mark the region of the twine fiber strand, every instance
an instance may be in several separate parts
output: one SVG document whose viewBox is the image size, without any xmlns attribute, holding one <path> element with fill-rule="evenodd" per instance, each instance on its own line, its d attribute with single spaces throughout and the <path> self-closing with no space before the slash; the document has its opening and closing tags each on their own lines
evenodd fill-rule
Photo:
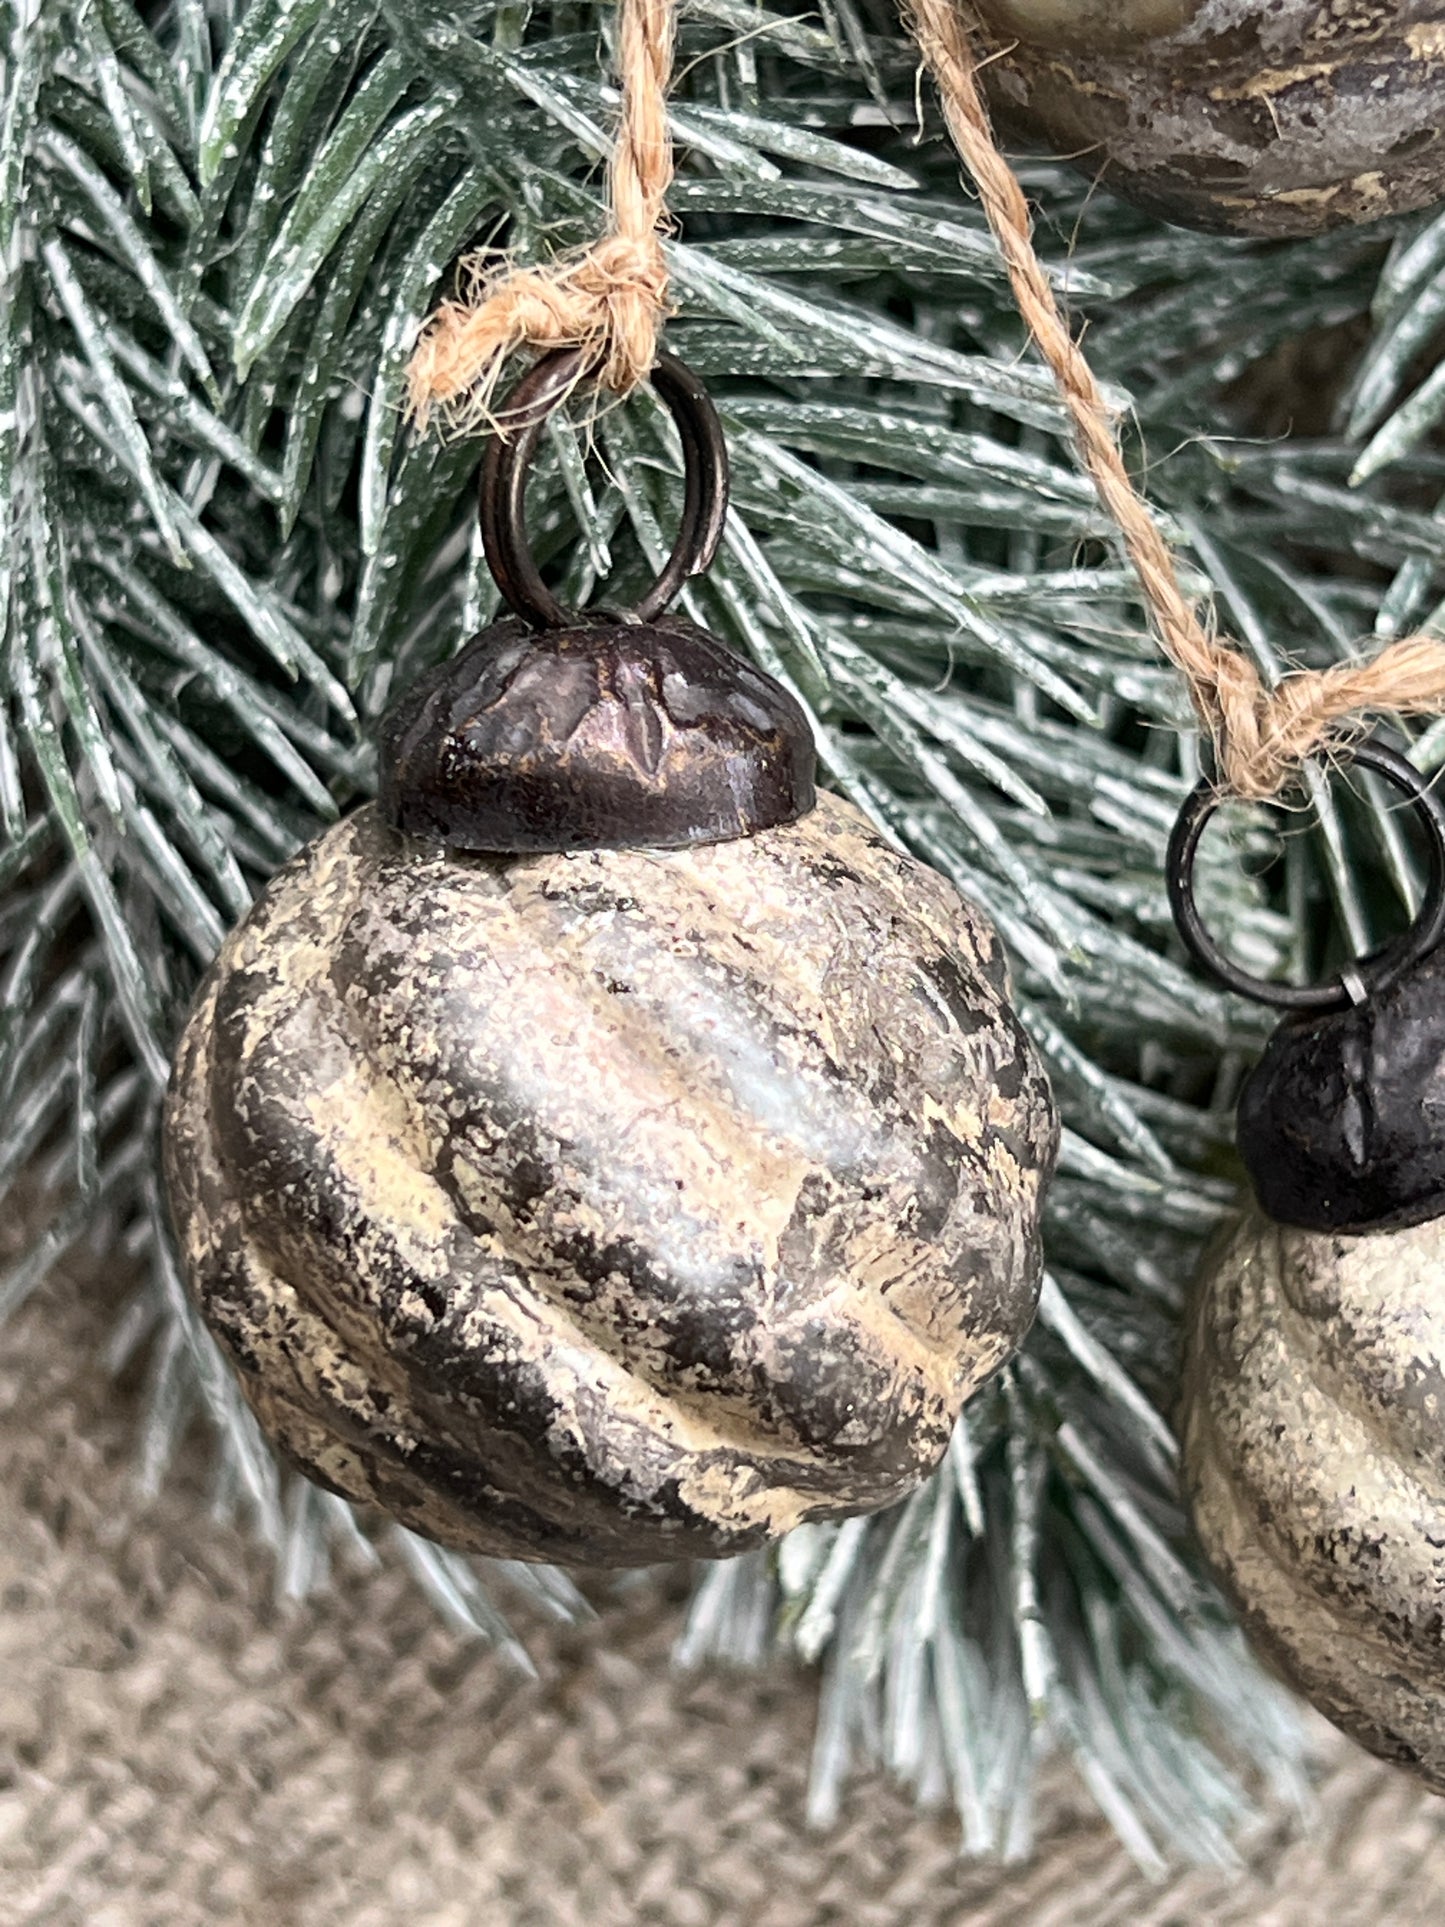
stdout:
<svg viewBox="0 0 1445 1927">
<path fill-rule="evenodd" d="M 1031 216 L 1021 187 L 998 146 L 977 80 L 977 64 L 958 0 L 905 0 L 909 25 L 936 83 L 951 137 L 972 177 L 1006 265 L 1019 309 L 1053 375 L 1071 419 L 1082 460 L 1137 572 L 1162 648 L 1186 679 L 1199 721 L 1212 741 L 1221 788 L 1250 799 L 1268 799 L 1284 787 L 1300 763 L 1371 711 L 1430 713 L 1445 710 L 1445 646 L 1425 636 L 1397 640 L 1366 661 L 1291 671 L 1271 689 L 1245 653 L 1210 636 L 1181 587 L 1168 545 L 1128 473 L 1108 404 L 1067 323 L 1033 245 Z"/>
<path fill-rule="evenodd" d="M 622 395 L 645 379 L 656 359 L 659 333 L 669 311 L 668 276 L 660 238 L 674 167 L 665 106 L 672 70 L 676 15 L 675 0 L 621 0 L 617 38 L 622 114 L 608 173 L 609 230 L 588 249 L 539 268 L 518 269 L 496 254 L 475 256 L 464 267 L 465 299 L 441 303 L 417 342 L 409 370 L 410 413 L 423 425 L 436 409 L 452 427 L 464 431 L 489 424 L 492 394 L 507 359 L 522 347 L 544 351 L 567 346 L 596 349 L 600 384 Z"/>
<path fill-rule="evenodd" d="M 973 179 L 1003 258 L 1020 312 L 1052 373 L 1071 421 L 1080 456 L 1134 566 L 1164 653 L 1186 679 L 1197 716 L 1213 745 L 1220 787 L 1248 799 L 1275 796 L 1307 756 L 1362 727 L 1365 712 L 1445 713 L 1445 645 L 1423 635 L 1392 642 L 1371 659 L 1291 672 L 1270 688 L 1245 652 L 1210 635 L 1181 586 L 1170 548 L 1128 472 L 1111 410 L 1063 314 L 1033 244 L 1031 215 L 1023 190 L 998 145 L 982 95 L 961 0 L 904 0 L 906 18 L 937 86 L 950 134 Z M 474 262 L 468 300 L 443 304 L 419 340 L 410 371 L 412 412 L 422 421 L 436 407 L 458 428 L 487 424 L 494 385 L 507 358 L 519 348 L 594 347 L 603 385 L 623 394 L 647 377 L 668 310 L 668 279 L 659 235 L 673 169 L 665 102 L 672 69 L 677 0 L 621 0 L 618 46 L 622 120 L 609 174 L 609 228 L 595 246 L 542 269 L 496 268 L 496 256 Z"/>
</svg>

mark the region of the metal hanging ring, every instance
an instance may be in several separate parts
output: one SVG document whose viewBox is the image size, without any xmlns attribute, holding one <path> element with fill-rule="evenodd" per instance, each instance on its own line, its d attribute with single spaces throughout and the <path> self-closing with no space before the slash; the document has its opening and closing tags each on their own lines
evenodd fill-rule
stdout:
<svg viewBox="0 0 1445 1927">
<path fill-rule="evenodd" d="M 587 349 L 556 350 L 539 361 L 512 390 L 498 413 L 503 428 L 491 438 L 481 475 L 480 520 L 486 558 L 503 596 L 514 611 L 538 628 L 565 627 L 576 620 L 543 582 L 524 528 L 525 485 L 546 419 L 586 377 L 594 361 Z M 662 353 L 651 372 L 651 383 L 668 409 L 681 437 L 684 462 L 684 503 L 679 533 L 667 563 L 626 619 L 647 622 L 659 617 L 690 577 L 707 569 L 716 553 L 725 524 L 729 485 L 727 452 L 721 425 L 708 393 L 696 375 L 677 358 Z"/>
<path fill-rule="evenodd" d="M 1378 992 L 1435 948 L 1445 936 L 1445 809 L 1427 780 L 1405 758 L 1373 737 L 1332 747 L 1331 758 L 1375 771 L 1405 795 L 1423 823 L 1429 849 L 1429 879 L 1423 900 L 1409 929 L 1374 957 L 1346 967 L 1333 982 L 1315 986 L 1296 987 L 1258 978 L 1238 967 L 1205 930 L 1193 894 L 1195 860 L 1205 829 L 1217 809 L 1231 798 L 1206 779 L 1195 788 L 1181 810 L 1169 842 L 1166 864 L 1169 901 L 1180 935 L 1193 957 L 1223 985 L 1256 1001 L 1282 1009 L 1320 1011 L 1345 1008 L 1365 994 Z"/>
</svg>

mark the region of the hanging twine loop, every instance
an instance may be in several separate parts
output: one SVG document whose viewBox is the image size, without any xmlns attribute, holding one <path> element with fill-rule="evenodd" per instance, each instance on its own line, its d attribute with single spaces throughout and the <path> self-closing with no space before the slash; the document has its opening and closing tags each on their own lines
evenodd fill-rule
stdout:
<svg viewBox="0 0 1445 1927">
<path fill-rule="evenodd" d="M 1161 647 L 1188 684 L 1196 715 L 1212 743 L 1220 787 L 1248 800 L 1274 797 L 1309 755 L 1365 727 L 1364 712 L 1445 713 L 1445 645 L 1425 636 L 1397 640 L 1368 661 L 1289 671 L 1274 687 L 1267 686 L 1253 662 L 1237 648 L 1210 636 L 1180 584 L 1171 551 L 1126 468 L 1110 408 L 1065 319 L 1033 244 L 1031 215 L 1021 187 L 1000 150 L 978 85 L 976 60 L 958 0 L 905 0 L 908 23 L 935 81 L 951 137 L 972 177 L 1006 265 L 1018 307 L 1052 373 L 1071 420 L 1080 456 L 1137 572 Z"/>
<path fill-rule="evenodd" d="M 674 166 L 665 106 L 673 62 L 676 0 L 622 0 L 617 34 L 621 95 L 620 127 L 608 171 L 608 232 L 587 250 L 537 269 L 516 269 L 493 253 L 464 263 L 465 299 L 442 303 L 419 338 L 408 373 L 411 414 L 422 424 L 437 410 L 451 427 L 465 431 L 487 425 L 493 392 L 507 358 L 520 349 L 580 348 L 595 351 L 600 384 L 622 395 L 646 378 L 656 358 L 659 333 L 669 311 L 667 270 L 660 238 Z"/>
<path fill-rule="evenodd" d="M 1072 423 L 1080 457 L 1131 559 L 1163 651 L 1185 678 L 1200 725 L 1211 740 L 1221 789 L 1257 801 L 1274 796 L 1311 754 L 1362 729 L 1368 712 L 1445 713 L 1445 645 L 1423 635 L 1393 642 L 1369 660 L 1290 672 L 1271 688 L 1241 649 L 1212 637 L 1180 583 L 1172 553 L 1126 467 L 1112 412 L 1062 312 L 1034 245 L 1028 200 L 997 143 L 977 81 L 977 65 L 959 0 L 905 0 L 905 15 L 938 90 L 950 134 L 974 182 L 1004 260 L 1017 304 L 1053 376 Z M 646 377 L 656 358 L 659 332 L 668 312 L 668 278 L 660 240 L 673 165 L 665 107 L 673 60 L 677 0 L 621 0 L 618 42 L 622 120 L 608 175 L 609 231 L 588 250 L 539 269 L 496 268 L 496 256 L 474 260 L 466 299 L 442 304 L 419 340 L 410 369 L 411 411 L 423 423 L 434 409 L 462 429 L 486 424 L 494 385 L 507 358 L 519 348 L 579 347 L 594 350 L 602 384 L 622 395 Z"/>
</svg>

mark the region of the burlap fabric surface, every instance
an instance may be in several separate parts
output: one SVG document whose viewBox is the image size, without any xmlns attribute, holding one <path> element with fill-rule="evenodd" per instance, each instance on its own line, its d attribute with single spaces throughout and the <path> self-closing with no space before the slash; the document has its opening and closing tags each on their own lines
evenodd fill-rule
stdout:
<svg viewBox="0 0 1445 1927">
<path fill-rule="evenodd" d="M 665 1584 L 646 1586 L 581 1631 L 526 1624 L 541 1681 L 528 1684 L 498 1656 L 445 1630 L 400 1569 L 349 1575 L 319 1601 L 278 1609 L 267 1559 L 208 1515 L 201 1478 L 182 1475 L 149 1507 L 133 1499 L 135 1405 L 91 1363 L 100 1326 L 91 1294 L 57 1280 L 11 1324 L 0 1347 L 0 1423 L 5 1471 L 0 1542 L 0 1920 L 4 1927 L 436 1927 L 909 1927 L 1239 1924 L 1261 1927 L 1437 1922 L 1445 1917 L 1445 1807 L 1339 1744 L 1329 1748 L 1318 1823 L 1306 1834 L 1262 1833 L 1240 1875 L 1187 1873 L 1159 1888 L 1140 1878 L 1064 1772 L 1046 1788 L 1040 1854 L 1031 1866 L 1003 1871 L 960 1863 L 949 1817 L 917 1815 L 904 1797 L 875 1779 L 855 1785 L 841 1825 L 823 1837 L 805 1830 L 803 1800 L 813 1704 L 808 1676 L 782 1667 L 763 1676 L 679 1675 L 668 1667 L 680 1606 Z"/>
</svg>

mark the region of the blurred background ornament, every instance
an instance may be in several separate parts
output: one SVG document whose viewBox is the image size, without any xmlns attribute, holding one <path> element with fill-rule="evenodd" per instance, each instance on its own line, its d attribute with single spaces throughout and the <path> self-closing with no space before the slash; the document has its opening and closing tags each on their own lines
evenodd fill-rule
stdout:
<svg viewBox="0 0 1445 1927">
<path fill-rule="evenodd" d="M 1044 145 L 1114 191 L 1175 222 L 1233 233 L 1287 238 L 1429 206 L 1445 195 L 1445 5 L 1439 0 L 1375 0 L 1341 7 L 1312 0 L 975 0 L 989 101 L 1008 138 Z"/>
</svg>

